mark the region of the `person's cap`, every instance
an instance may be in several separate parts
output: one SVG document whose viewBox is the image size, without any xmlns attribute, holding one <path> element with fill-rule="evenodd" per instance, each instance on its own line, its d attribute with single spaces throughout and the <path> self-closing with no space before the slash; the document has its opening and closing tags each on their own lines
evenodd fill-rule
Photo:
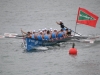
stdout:
<svg viewBox="0 0 100 75">
<path fill-rule="evenodd" d="M 49 29 L 52 30 L 52 28 Z"/>
<path fill-rule="evenodd" d="M 40 32 L 42 32 L 41 30 Z"/>
<path fill-rule="evenodd" d="M 54 29 L 54 31 L 57 31 L 57 29 Z"/>
<path fill-rule="evenodd" d="M 41 31 L 41 29 L 38 30 Z"/>
<path fill-rule="evenodd" d="M 35 30 L 32 31 L 35 32 Z"/>
<path fill-rule="evenodd" d="M 44 31 L 44 29 L 41 30 Z"/>
<path fill-rule="evenodd" d="M 56 30 L 58 29 L 53 29 Z"/>
<path fill-rule="evenodd" d="M 62 20 L 59 21 L 62 22 Z"/>
<path fill-rule="evenodd" d="M 47 28 L 43 29 L 46 30 L 47 30 Z"/>
</svg>

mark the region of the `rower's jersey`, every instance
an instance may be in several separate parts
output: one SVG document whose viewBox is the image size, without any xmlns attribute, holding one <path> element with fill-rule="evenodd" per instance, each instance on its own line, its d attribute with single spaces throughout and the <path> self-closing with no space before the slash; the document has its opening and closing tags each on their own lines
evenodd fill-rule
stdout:
<svg viewBox="0 0 100 75">
<path fill-rule="evenodd" d="M 63 37 L 64 33 L 65 32 L 59 32 L 58 34 L 58 38 L 59 38 Z"/>
<path fill-rule="evenodd" d="M 56 33 L 54 31 L 51 35 L 53 39 L 56 38 Z"/>
<path fill-rule="evenodd" d="M 32 39 L 35 39 L 35 35 L 33 33 L 32 35 Z"/>
<path fill-rule="evenodd" d="M 37 37 L 38 40 L 41 41 L 42 41 L 42 35 L 40 33 Z"/>
<path fill-rule="evenodd" d="M 44 40 L 50 40 L 50 34 L 45 34 L 44 36 Z"/>
</svg>

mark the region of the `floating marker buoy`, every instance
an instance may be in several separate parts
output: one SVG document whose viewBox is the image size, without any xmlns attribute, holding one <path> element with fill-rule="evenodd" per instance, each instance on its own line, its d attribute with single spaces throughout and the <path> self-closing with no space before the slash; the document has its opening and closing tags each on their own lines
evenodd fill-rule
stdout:
<svg viewBox="0 0 100 75">
<path fill-rule="evenodd" d="M 73 55 L 77 55 L 77 49 L 75 47 L 74 49 L 75 43 L 73 43 L 72 47 L 69 51 L 69 54 Z"/>
</svg>

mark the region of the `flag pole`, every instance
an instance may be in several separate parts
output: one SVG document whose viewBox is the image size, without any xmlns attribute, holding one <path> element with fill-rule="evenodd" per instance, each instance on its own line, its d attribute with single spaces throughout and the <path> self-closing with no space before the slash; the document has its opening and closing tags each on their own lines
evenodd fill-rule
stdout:
<svg viewBox="0 0 100 75">
<path fill-rule="evenodd" d="M 77 24 L 77 22 L 75 26 L 75 31 L 74 36 L 75 36 Z"/>
<path fill-rule="evenodd" d="M 77 17 L 75 28 L 75 32 L 76 32 L 77 23 L 79 12 L 80 8 L 79 6 Z M 74 37 L 75 35 L 75 34 L 74 32 Z"/>
</svg>

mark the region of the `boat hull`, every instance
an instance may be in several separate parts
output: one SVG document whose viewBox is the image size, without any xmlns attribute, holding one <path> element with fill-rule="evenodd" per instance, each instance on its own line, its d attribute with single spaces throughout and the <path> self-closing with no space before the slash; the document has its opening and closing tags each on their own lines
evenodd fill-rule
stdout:
<svg viewBox="0 0 100 75">
<path fill-rule="evenodd" d="M 51 46 L 56 45 L 56 44 L 61 42 L 65 42 L 71 39 L 71 37 L 66 37 L 68 38 L 64 38 L 55 40 L 48 40 L 50 41 L 46 40 L 42 40 L 42 41 L 31 39 L 33 38 L 25 38 L 25 46 L 27 51 L 30 51 L 39 46 Z"/>
<path fill-rule="evenodd" d="M 54 40 L 48 40 L 50 41 L 46 40 L 42 40 L 42 41 L 31 39 L 33 38 L 25 38 L 25 49 L 28 51 L 30 51 L 36 48 L 36 47 L 43 46 L 52 46 L 58 44 L 56 43 L 64 42 L 74 39 L 80 40 L 81 39 L 85 39 L 89 37 L 79 36 L 70 36 L 65 38 Z"/>
</svg>

